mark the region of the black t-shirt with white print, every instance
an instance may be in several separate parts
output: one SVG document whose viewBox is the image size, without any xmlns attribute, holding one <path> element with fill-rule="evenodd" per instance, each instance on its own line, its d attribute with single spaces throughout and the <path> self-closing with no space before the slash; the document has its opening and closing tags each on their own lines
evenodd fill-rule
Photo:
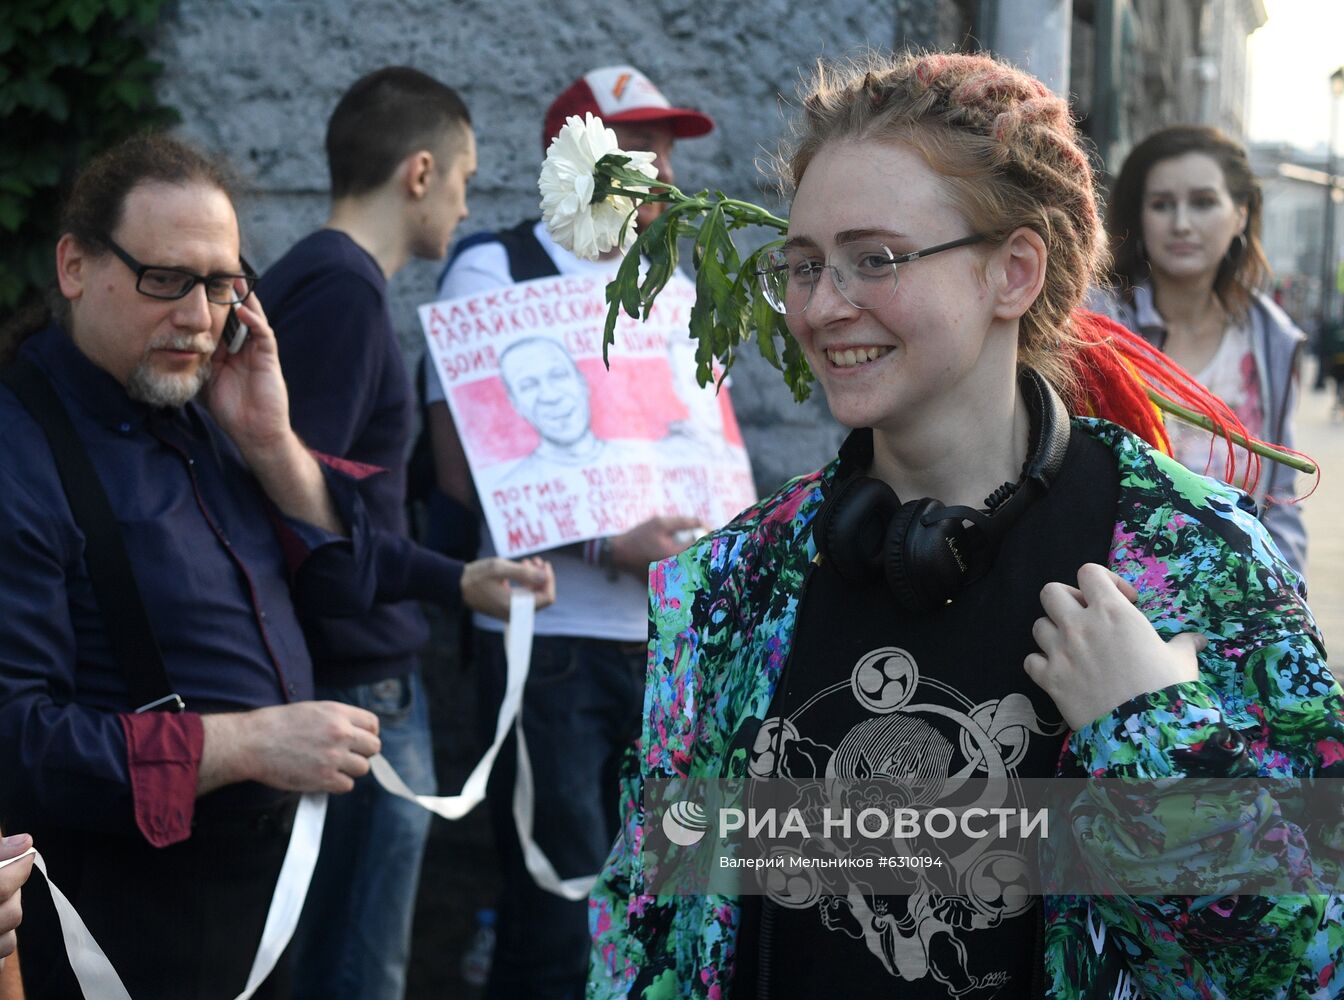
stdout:
<svg viewBox="0 0 1344 1000">
<path fill-rule="evenodd" d="M 1038 594 L 1048 581 L 1076 584 L 1077 568 L 1090 561 L 1105 564 L 1115 521 L 1118 481 L 1113 454 L 1093 438 L 1074 430 L 1057 482 L 1009 530 L 989 570 L 935 613 L 903 612 L 883 583 L 867 586 L 847 582 L 825 561 L 814 568 L 803 597 L 791 657 L 762 728 L 778 734 L 753 772 L 797 778 L 838 778 L 860 787 L 883 778 L 902 780 L 926 808 L 972 779 L 995 773 L 1022 780 L 1052 776 L 1067 730 L 1051 699 L 1025 675 L 1023 660 L 1037 649 L 1030 630 L 1042 611 Z M 871 888 L 862 868 L 829 875 L 813 899 L 792 884 L 793 897 L 745 897 L 734 994 L 738 997 L 898 996 L 906 1000 L 1028 997 L 1042 954 L 1040 898 L 1014 891 L 1012 844 L 990 837 L 981 849 L 940 855 L 942 870 L 903 872 L 910 893 L 890 896 Z M 932 858 L 940 846 L 925 839 L 915 851 Z M 1015 805 L 995 798 L 985 808 Z"/>
</svg>

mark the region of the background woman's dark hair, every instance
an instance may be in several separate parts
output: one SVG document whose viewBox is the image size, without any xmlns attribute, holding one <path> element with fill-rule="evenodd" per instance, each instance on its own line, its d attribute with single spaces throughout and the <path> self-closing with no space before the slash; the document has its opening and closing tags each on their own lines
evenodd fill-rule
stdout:
<svg viewBox="0 0 1344 1000">
<path fill-rule="evenodd" d="M 1157 130 L 1135 146 L 1126 159 L 1112 189 L 1106 218 L 1112 244 L 1112 281 L 1123 293 L 1149 277 L 1149 266 L 1142 244 L 1142 213 L 1144 189 L 1148 175 L 1157 163 L 1193 152 L 1210 156 L 1220 167 L 1232 201 L 1247 210 L 1247 221 L 1242 233 L 1246 241 L 1243 251 L 1236 253 L 1236 240 L 1215 276 L 1214 291 L 1223 307 L 1234 316 L 1244 316 L 1250 304 L 1250 291 L 1259 287 L 1270 274 L 1260 237 L 1262 221 L 1262 195 L 1243 146 L 1216 128 L 1206 126 L 1180 125 Z"/>
<path fill-rule="evenodd" d="M 78 173 L 61 211 L 59 235 L 71 234 L 94 255 L 106 252 L 101 240 L 115 231 L 122 219 L 127 196 L 138 184 L 155 182 L 182 185 L 199 182 L 217 188 L 233 200 L 232 181 L 223 165 L 183 142 L 162 133 L 148 133 L 131 138 L 95 156 Z M 11 355 L 21 340 L 44 327 L 53 316 L 68 324 L 70 306 L 55 287 L 48 290 L 46 307 L 31 307 L 18 313 L 0 329 L 0 358 Z"/>
</svg>

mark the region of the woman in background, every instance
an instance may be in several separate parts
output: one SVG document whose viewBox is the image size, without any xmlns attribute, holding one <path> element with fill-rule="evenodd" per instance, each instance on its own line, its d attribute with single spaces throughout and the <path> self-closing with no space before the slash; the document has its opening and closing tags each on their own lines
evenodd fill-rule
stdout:
<svg viewBox="0 0 1344 1000">
<path fill-rule="evenodd" d="M 1107 216 L 1113 251 L 1113 317 L 1163 351 L 1232 409 L 1252 435 L 1291 447 L 1298 377 L 1296 360 L 1306 338 L 1287 315 L 1258 289 L 1269 272 L 1260 239 L 1262 196 L 1243 147 L 1213 127 L 1182 125 L 1156 131 L 1131 150 L 1114 185 Z M 1266 461 L 1254 495 L 1262 520 L 1285 558 L 1301 578 L 1306 570 L 1306 536 L 1294 486 L 1294 471 L 1287 466 Z M 1209 433 L 1186 423 L 1171 421 L 1167 424 L 1176 458 L 1196 472 L 1212 472 L 1220 445 Z M 1236 449 L 1236 468 L 1249 468 L 1246 452 Z"/>
</svg>

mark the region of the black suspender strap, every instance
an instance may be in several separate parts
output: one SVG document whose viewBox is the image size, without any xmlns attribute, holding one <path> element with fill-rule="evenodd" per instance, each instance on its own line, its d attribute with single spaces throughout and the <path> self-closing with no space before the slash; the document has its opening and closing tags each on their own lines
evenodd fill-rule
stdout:
<svg viewBox="0 0 1344 1000">
<path fill-rule="evenodd" d="M 0 381 L 13 392 L 43 431 L 47 439 L 76 524 L 85 537 L 85 563 L 115 658 L 119 663 L 136 712 L 158 710 L 181 711 L 186 707 L 169 683 L 163 658 L 137 585 L 124 540 L 104 488 L 64 405 L 41 369 L 24 360 L 16 360 L 0 368 Z"/>
</svg>

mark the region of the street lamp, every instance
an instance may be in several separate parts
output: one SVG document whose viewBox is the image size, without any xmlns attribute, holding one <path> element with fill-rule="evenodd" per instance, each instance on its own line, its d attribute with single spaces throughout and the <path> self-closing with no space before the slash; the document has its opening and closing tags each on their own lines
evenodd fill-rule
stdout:
<svg viewBox="0 0 1344 1000">
<path fill-rule="evenodd" d="M 1330 77 L 1331 92 L 1330 111 L 1330 123 L 1326 162 L 1325 205 L 1320 307 L 1320 336 L 1324 336 L 1325 327 L 1332 319 L 1332 295 L 1336 279 L 1334 272 L 1335 228 L 1334 223 L 1335 211 L 1334 206 L 1336 162 L 1335 155 L 1339 97 L 1344 96 L 1344 66 L 1340 66 Z"/>
</svg>

